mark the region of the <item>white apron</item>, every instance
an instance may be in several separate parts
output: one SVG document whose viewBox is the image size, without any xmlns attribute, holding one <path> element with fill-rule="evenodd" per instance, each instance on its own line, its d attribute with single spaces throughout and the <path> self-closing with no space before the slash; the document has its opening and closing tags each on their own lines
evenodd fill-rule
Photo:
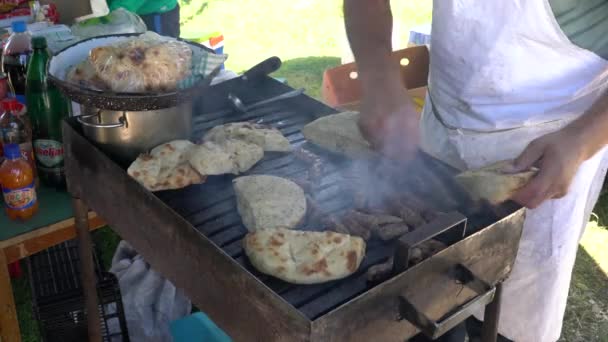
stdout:
<svg viewBox="0 0 608 342">
<path fill-rule="evenodd" d="M 428 153 L 460 169 L 476 168 L 498 160 L 516 158 L 533 139 L 559 129 L 584 112 L 608 87 L 608 62 L 591 52 L 580 48 L 570 42 L 559 27 L 547 0 L 510 0 L 490 1 L 468 0 L 434 0 L 429 93 L 421 124 L 423 149 Z M 502 335 L 518 342 L 555 342 L 560 335 L 572 270 L 580 237 L 599 194 L 607 166 L 603 150 L 581 165 L 566 196 L 561 199 L 547 201 L 534 211 L 528 209 L 518 255 L 512 273 L 504 285 L 503 300 L 499 330 Z"/>
</svg>

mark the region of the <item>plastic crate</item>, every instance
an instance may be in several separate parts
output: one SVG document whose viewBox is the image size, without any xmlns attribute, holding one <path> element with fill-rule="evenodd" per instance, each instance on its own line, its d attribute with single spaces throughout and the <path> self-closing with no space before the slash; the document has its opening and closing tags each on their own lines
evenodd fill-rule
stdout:
<svg viewBox="0 0 608 342">
<path fill-rule="evenodd" d="M 32 291 L 32 299 L 33 311 L 38 322 L 42 339 L 48 342 L 60 341 L 64 342 L 75 341 L 84 341 L 88 340 L 86 316 L 84 312 L 84 295 L 81 288 L 78 248 L 76 241 L 72 240 L 50 248 L 28 258 L 29 277 Z M 129 340 L 118 281 L 113 274 L 105 272 L 98 261 L 98 258 L 94 255 L 102 333 L 104 341 L 113 342 Z"/>
</svg>

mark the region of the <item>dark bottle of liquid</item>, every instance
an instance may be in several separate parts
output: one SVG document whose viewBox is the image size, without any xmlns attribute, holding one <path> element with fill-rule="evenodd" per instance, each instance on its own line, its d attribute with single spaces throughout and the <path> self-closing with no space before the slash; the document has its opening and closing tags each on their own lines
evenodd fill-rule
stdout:
<svg viewBox="0 0 608 342">
<path fill-rule="evenodd" d="M 68 117 L 70 112 L 70 104 L 54 85 L 47 80 L 48 73 L 47 66 L 50 55 L 47 49 L 47 43 L 44 37 L 35 37 L 32 41 L 34 51 L 28 66 L 26 94 L 27 107 L 32 126 L 34 150 L 38 174 L 44 184 L 58 188 L 65 188 L 64 158 L 61 127 L 63 119 Z"/>
<path fill-rule="evenodd" d="M 25 104 L 25 93 L 27 68 L 28 62 L 32 52 L 31 43 L 31 35 L 27 30 L 27 24 L 23 21 L 14 21 L 11 27 L 13 31 L 4 48 L 2 56 L 2 71 L 8 75 L 9 87 L 11 91 L 21 103 Z"/>
</svg>

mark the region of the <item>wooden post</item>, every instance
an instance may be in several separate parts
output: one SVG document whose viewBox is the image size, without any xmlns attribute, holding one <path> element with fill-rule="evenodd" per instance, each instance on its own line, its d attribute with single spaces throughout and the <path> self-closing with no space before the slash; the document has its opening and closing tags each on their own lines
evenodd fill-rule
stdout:
<svg viewBox="0 0 608 342">
<path fill-rule="evenodd" d="M 16 342 L 21 341 L 21 337 L 12 288 L 8 267 L 7 260 L 3 250 L 0 249 L 0 341 L 5 342 Z"/>
<path fill-rule="evenodd" d="M 498 335 L 498 326 L 500 317 L 500 313 L 502 292 L 502 283 L 496 284 L 496 290 L 494 300 L 486 306 L 484 316 L 484 321 L 482 329 L 482 342 L 496 342 Z"/>
<path fill-rule="evenodd" d="M 83 200 L 73 197 L 73 207 L 77 234 L 79 246 L 79 253 L 81 268 L 81 279 L 85 300 L 85 306 L 87 317 L 89 340 L 91 342 L 102 342 L 101 327 L 101 323 L 99 315 L 98 301 L 95 270 L 93 258 L 93 247 L 88 225 L 88 209 Z"/>
</svg>

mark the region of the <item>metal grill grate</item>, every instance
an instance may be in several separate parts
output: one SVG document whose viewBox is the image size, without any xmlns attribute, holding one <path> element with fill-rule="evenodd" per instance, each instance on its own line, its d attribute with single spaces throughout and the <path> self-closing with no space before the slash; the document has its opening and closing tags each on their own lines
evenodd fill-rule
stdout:
<svg viewBox="0 0 608 342">
<path fill-rule="evenodd" d="M 205 184 L 180 190 L 157 193 L 160 198 L 245 268 L 283 298 L 311 319 L 317 318 L 371 288 L 365 274 L 368 268 L 384 261 L 393 254 L 394 246 L 376 241 L 369 241 L 366 255 L 358 272 L 346 279 L 315 285 L 293 285 L 259 273 L 249 263 L 241 247 L 243 238 L 247 232 L 238 214 L 232 186 L 232 176 L 209 177 Z M 330 108 L 306 96 L 300 96 L 242 114 L 233 113 L 224 115 L 201 115 L 194 118 L 194 138 L 199 140 L 205 131 L 215 126 L 229 122 L 248 121 L 270 125 L 279 129 L 290 141 L 294 149 L 303 146 L 321 155 L 325 161 L 323 177 L 315 192 L 315 198 L 325 213 L 336 213 L 353 206 L 352 200 L 343 194 L 341 185 L 343 178 L 340 172 L 349 165 L 349 161 L 323 152 L 307 144 L 301 132 L 302 127 L 318 117 L 333 112 Z M 479 215 L 471 208 L 467 208 L 467 199 L 453 197 L 459 193 L 448 180 L 452 174 L 448 168 L 428 158 L 421 158 L 423 172 L 416 174 L 408 173 L 408 191 L 429 203 L 436 209 L 444 211 L 458 210 L 468 217 L 470 233 L 493 222 L 497 219 L 486 214 Z M 296 177 L 304 175 L 309 167 L 291 154 L 268 153 L 248 174 L 268 174 L 285 177 Z M 285 86 L 270 80 L 252 91 L 243 93 L 250 98 L 242 98 L 245 102 L 257 100 L 290 90 Z M 209 94 L 208 98 L 224 99 L 231 86 L 228 84 L 212 88 L 216 93 Z M 222 108 L 222 101 L 202 105 L 203 112 L 212 112 Z M 303 227 L 304 230 L 315 230 L 323 227 Z"/>
</svg>

